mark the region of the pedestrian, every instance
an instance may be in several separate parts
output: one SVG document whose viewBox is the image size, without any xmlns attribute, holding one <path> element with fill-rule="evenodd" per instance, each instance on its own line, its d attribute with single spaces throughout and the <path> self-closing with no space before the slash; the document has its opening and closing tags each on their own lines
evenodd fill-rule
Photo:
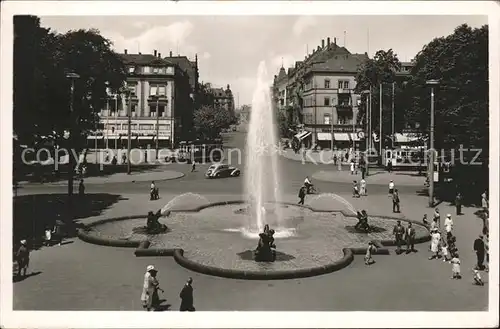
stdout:
<svg viewBox="0 0 500 329">
<path fill-rule="evenodd" d="M 442 239 L 441 244 L 441 253 L 443 258 L 443 262 L 448 262 L 452 259 L 448 256 L 450 255 L 448 248 L 448 244 Z"/>
<path fill-rule="evenodd" d="M 473 272 L 473 276 L 474 284 L 477 285 L 484 286 L 484 283 L 478 270 L 476 269 L 474 269 Z"/>
<path fill-rule="evenodd" d="M 438 208 L 435 208 L 435 210 L 433 216 L 433 220 L 437 225 L 438 230 L 440 227 L 440 213 Z"/>
<path fill-rule="evenodd" d="M 476 269 L 480 270 L 484 269 L 484 264 L 483 266 L 485 255 L 485 246 L 482 235 L 480 235 L 474 242 L 473 248 L 476 253 L 477 261 Z"/>
<path fill-rule="evenodd" d="M 391 197 L 394 191 L 395 185 L 393 181 L 394 180 L 390 180 L 389 187 L 389 192 L 388 190 L 389 196 L 390 197 Z"/>
<path fill-rule="evenodd" d="M 408 253 L 416 251 L 414 247 L 416 231 L 415 230 L 412 226 L 412 224 L 410 221 L 406 230 L 406 236 L 405 236 L 407 248 L 406 247 L 406 252 L 408 255 Z"/>
<path fill-rule="evenodd" d="M 462 196 L 460 192 L 458 192 L 455 198 L 455 202 L 456 214 L 457 216 L 462 214 L 461 210 L 462 206 Z"/>
<path fill-rule="evenodd" d="M 333 160 L 335 167 L 337 165 L 338 157 L 337 159 L 337 154 L 334 154 L 333 156 Z"/>
<path fill-rule="evenodd" d="M 365 262 L 365 265 L 370 265 L 374 263 L 376 263 L 375 262 L 372 257 L 373 253 L 377 251 L 377 249 L 373 243 L 373 242 L 370 241 L 368 244 L 367 250 L 364 258 Z"/>
<path fill-rule="evenodd" d="M 366 196 L 367 194 L 366 182 L 364 178 L 362 178 L 360 182 L 360 193 L 362 196 Z"/>
<path fill-rule="evenodd" d="M 193 290 L 192 284 L 193 280 L 190 276 L 189 278 L 184 286 L 181 291 L 179 297 L 180 295 L 181 300 L 180 311 L 195 311 L 194 303 Z"/>
<path fill-rule="evenodd" d="M 424 214 L 422 220 L 423 224 L 427 226 L 429 225 L 429 223 L 427 219 L 427 214 Z"/>
<path fill-rule="evenodd" d="M 196 169 L 196 162 L 194 159 L 192 162 L 191 172 L 194 172 Z"/>
<path fill-rule="evenodd" d="M 431 232 L 431 246 L 430 250 L 433 254 L 429 257 L 429 260 L 436 259 L 434 258 L 439 258 L 439 244 L 441 240 L 441 235 L 437 229 L 433 229 Z"/>
<path fill-rule="evenodd" d="M 444 223 L 445 230 L 447 235 L 447 239 L 452 236 L 453 225 L 453 221 L 451 217 L 451 214 L 447 214 L 447 216 Z"/>
<path fill-rule="evenodd" d="M 60 220 L 56 220 L 52 231 L 52 235 L 55 242 L 56 243 L 60 246 L 62 245 L 63 236 L 62 223 Z"/>
<path fill-rule="evenodd" d="M 401 246 L 403 242 L 403 238 L 405 233 L 405 229 L 404 228 L 401 224 L 401 222 L 399 219 L 393 229 L 393 234 L 395 238 L 396 248 L 396 252 L 397 254 L 401 254 Z"/>
<path fill-rule="evenodd" d="M 393 212 L 395 213 L 399 213 L 400 211 L 400 201 L 399 194 L 397 189 L 395 189 L 392 195 L 393 207 Z"/>
<path fill-rule="evenodd" d="M 52 231 L 50 227 L 51 226 L 46 226 L 45 233 L 45 240 L 44 242 L 45 246 L 50 246 L 50 244 L 52 240 Z"/>
<path fill-rule="evenodd" d="M 451 279 L 461 279 L 461 272 L 460 267 L 461 261 L 460 261 L 458 253 L 455 253 L 450 261 L 452 265 L 452 275 Z"/>
<path fill-rule="evenodd" d="M 164 291 L 159 287 L 159 283 L 156 277 L 157 275 L 157 271 L 153 265 L 148 265 L 144 276 L 144 280 L 143 289 L 141 296 L 141 300 L 144 308 L 148 311 L 155 310 L 159 303 L 158 290 Z"/>
<path fill-rule="evenodd" d="M 125 153 L 123 153 L 122 156 L 122 163 L 123 165 L 126 164 L 127 160 L 127 157 Z"/>
<path fill-rule="evenodd" d="M 305 185 L 304 185 L 299 189 L 298 198 L 299 196 L 299 200 L 298 204 L 300 205 L 304 205 L 304 201 L 306 194 L 306 189 L 307 189 Z"/>
<path fill-rule="evenodd" d="M 481 195 L 482 201 L 482 207 L 483 213 L 488 214 L 489 205 L 488 204 L 487 193 L 486 191 Z"/>
<path fill-rule="evenodd" d="M 387 171 L 388 173 L 392 173 L 393 169 L 392 161 L 390 158 L 387 162 Z"/>
<path fill-rule="evenodd" d="M 30 252 L 27 246 L 27 241 L 25 240 L 21 240 L 20 243 L 21 244 L 16 253 L 16 258 L 18 266 L 17 276 L 21 278 L 21 275 L 25 278 L 27 274 L 27 270 L 29 266 L 30 254 Z"/>
<path fill-rule="evenodd" d="M 351 175 L 354 175 L 355 173 L 355 164 L 354 159 L 352 159 L 350 165 L 350 171 Z"/>
<path fill-rule="evenodd" d="M 358 184 L 356 180 L 354 180 L 353 183 L 353 196 L 354 198 L 358 198 L 360 197 L 359 188 Z"/>
<path fill-rule="evenodd" d="M 485 247 L 485 255 L 486 261 L 485 272 L 489 272 L 489 234 L 487 230 L 485 233 L 484 245 Z"/>
<path fill-rule="evenodd" d="M 81 178 L 78 189 L 79 191 L 79 196 L 82 197 L 85 195 L 85 189 L 84 180 L 82 179 Z"/>
</svg>

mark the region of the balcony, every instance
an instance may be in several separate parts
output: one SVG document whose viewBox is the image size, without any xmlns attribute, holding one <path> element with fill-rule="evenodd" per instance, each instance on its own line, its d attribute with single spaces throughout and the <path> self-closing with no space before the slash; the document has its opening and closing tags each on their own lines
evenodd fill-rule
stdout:
<svg viewBox="0 0 500 329">
<path fill-rule="evenodd" d="M 352 91 L 351 89 L 347 88 L 338 88 L 338 91 L 337 91 L 339 95 L 350 95 Z"/>
<path fill-rule="evenodd" d="M 351 104 L 349 103 L 339 103 L 336 107 L 338 112 L 352 112 L 353 108 Z"/>
</svg>

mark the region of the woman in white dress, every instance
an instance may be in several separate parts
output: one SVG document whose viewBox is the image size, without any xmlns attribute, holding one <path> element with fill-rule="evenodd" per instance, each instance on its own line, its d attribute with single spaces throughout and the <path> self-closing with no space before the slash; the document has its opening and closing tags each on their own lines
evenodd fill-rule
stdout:
<svg viewBox="0 0 500 329">
<path fill-rule="evenodd" d="M 432 259 L 438 258 L 439 254 L 439 244 L 441 239 L 441 235 L 438 230 L 435 229 L 431 231 L 431 252 L 434 254 L 429 257 L 430 261 Z"/>
</svg>

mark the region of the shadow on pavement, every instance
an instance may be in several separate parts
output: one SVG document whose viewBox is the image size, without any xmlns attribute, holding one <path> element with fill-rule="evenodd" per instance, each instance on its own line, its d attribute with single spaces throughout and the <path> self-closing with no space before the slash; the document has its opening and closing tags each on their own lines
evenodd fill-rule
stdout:
<svg viewBox="0 0 500 329">
<path fill-rule="evenodd" d="M 54 166 L 52 165 L 43 166 L 37 165 L 30 166 L 25 166 L 23 172 L 16 173 L 17 181 L 25 181 L 31 183 L 53 183 L 67 180 L 67 169 L 64 165 L 60 165 L 60 170 L 57 172 L 53 170 Z M 87 163 L 87 173 L 82 177 L 76 174 L 74 175 L 75 183 L 81 178 L 98 177 L 104 177 L 119 173 L 127 173 L 127 165 L 120 165 L 122 164 L 112 165 L 101 165 L 93 163 Z M 162 164 L 138 164 L 132 166 L 132 173 L 142 173 L 159 170 L 158 169 Z"/>
<path fill-rule="evenodd" d="M 62 230 L 65 237 L 74 237 L 76 232 L 77 220 L 83 218 L 97 216 L 117 202 L 127 199 L 119 195 L 102 193 L 88 194 L 82 197 L 74 194 L 69 203 L 67 194 L 42 194 L 18 196 L 13 199 L 13 241 L 14 251 L 18 246 L 20 239 L 26 239 L 30 248 L 33 249 L 42 245 L 46 228 L 52 229 L 57 222 L 62 226 Z"/>
<path fill-rule="evenodd" d="M 42 273 L 41 271 L 37 271 L 35 272 L 27 273 L 27 275 L 25 276 L 17 276 L 17 273 L 13 273 L 13 283 L 15 283 L 23 281 L 33 276 L 36 276 Z"/>
</svg>

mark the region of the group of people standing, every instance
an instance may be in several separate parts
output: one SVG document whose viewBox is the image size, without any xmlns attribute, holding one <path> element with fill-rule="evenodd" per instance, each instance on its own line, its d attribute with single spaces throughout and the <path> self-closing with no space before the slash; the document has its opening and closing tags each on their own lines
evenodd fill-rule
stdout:
<svg viewBox="0 0 500 329">
<path fill-rule="evenodd" d="M 159 290 L 164 294 L 164 290 L 160 288 L 160 284 L 157 275 L 158 271 L 154 265 L 147 266 L 144 278 L 143 290 L 141 296 L 141 301 L 144 309 L 148 311 L 156 311 L 160 309 L 160 305 Z M 192 282 L 193 284 L 193 280 L 190 276 L 179 294 L 181 300 L 180 311 L 195 311 Z"/>
<path fill-rule="evenodd" d="M 393 233 L 396 245 L 396 254 L 400 254 L 403 252 L 401 247 L 406 242 L 406 254 L 416 251 L 414 247 L 415 243 L 416 230 L 413 227 L 411 222 L 408 223 L 408 227 L 406 228 L 401 224 L 401 220 L 398 220 L 396 224 L 393 229 Z"/>
</svg>

